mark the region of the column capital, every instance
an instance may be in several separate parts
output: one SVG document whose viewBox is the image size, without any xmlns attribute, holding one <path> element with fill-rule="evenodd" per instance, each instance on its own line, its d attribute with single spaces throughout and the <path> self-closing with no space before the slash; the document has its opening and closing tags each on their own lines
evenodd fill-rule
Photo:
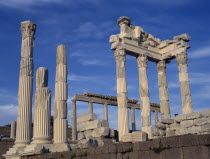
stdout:
<svg viewBox="0 0 210 159">
<path fill-rule="evenodd" d="M 166 61 L 162 60 L 160 61 L 158 61 L 157 64 L 158 72 L 162 72 L 165 71 L 166 65 Z"/>
<path fill-rule="evenodd" d="M 115 50 L 114 54 L 116 62 L 121 62 L 121 61 L 125 62 L 126 60 L 126 53 L 124 48 L 120 47 L 119 47 Z"/>
<path fill-rule="evenodd" d="M 179 54 L 176 55 L 176 60 L 178 65 L 182 65 L 187 64 L 188 56 L 186 52 Z"/>
<path fill-rule="evenodd" d="M 137 58 L 137 63 L 139 68 L 146 67 L 147 67 L 147 64 L 148 60 L 146 55 L 142 54 L 140 54 Z"/>
<path fill-rule="evenodd" d="M 36 31 L 36 24 L 32 23 L 34 22 L 28 21 L 24 21 L 22 22 L 21 23 L 21 29 L 22 35 L 22 39 L 25 39 L 27 37 L 33 37 Z"/>
</svg>

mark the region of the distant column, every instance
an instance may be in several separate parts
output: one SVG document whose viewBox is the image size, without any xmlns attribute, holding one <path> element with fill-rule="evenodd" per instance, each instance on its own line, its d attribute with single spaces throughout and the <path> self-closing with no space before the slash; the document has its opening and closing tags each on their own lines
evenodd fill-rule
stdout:
<svg viewBox="0 0 210 159">
<path fill-rule="evenodd" d="M 75 141 L 77 140 L 77 123 L 76 108 L 76 100 L 72 100 L 72 140 Z"/>
<path fill-rule="evenodd" d="M 154 111 L 154 115 L 155 123 L 159 122 L 158 121 L 158 111 Z"/>
<path fill-rule="evenodd" d="M 92 102 L 88 102 L 88 113 L 93 113 L 93 103 Z"/>
<path fill-rule="evenodd" d="M 136 127 L 135 118 L 135 109 L 133 108 L 131 108 L 131 121 L 132 127 L 132 131 L 136 131 Z"/>
<path fill-rule="evenodd" d="M 51 107 L 51 92 L 49 88 L 47 87 L 48 85 L 48 71 L 46 68 L 42 67 L 39 67 L 36 73 L 36 91 L 35 95 L 34 112 L 34 122 L 32 143 L 36 143 L 44 144 L 51 143 L 50 138 L 50 131 Z"/>
<path fill-rule="evenodd" d="M 141 106 L 142 108 L 141 113 L 142 131 L 146 132 L 147 133 L 149 138 L 152 138 L 152 127 L 151 123 L 150 108 L 150 103 L 149 90 L 147 74 L 147 57 L 144 55 L 139 55 L 137 58 L 138 69 L 139 73 L 139 77 L 140 95 Z"/>
<path fill-rule="evenodd" d="M 158 75 L 158 81 L 159 91 L 160 105 L 160 109 L 162 117 L 163 118 L 170 118 L 170 107 L 169 103 L 168 88 L 166 73 L 166 62 L 164 61 L 160 61 L 157 63 Z"/>
<path fill-rule="evenodd" d="M 116 62 L 117 83 L 117 94 L 118 112 L 118 127 L 119 141 L 121 141 L 121 137 L 124 135 L 129 133 L 129 129 L 128 112 L 127 100 L 128 101 L 127 95 L 127 91 L 126 74 L 126 70 L 125 66 L 126 58 L 126 54 L 124 49 L 119 47 L 119 48 L 116 49 L 114 54 Z"/>
<path fill-rule="evenodd" d="M 15 139 L 16 133 L 16 121 L 12 121 L 14 122 L 11 122 L 11 124 L 10 137 L 11 139 Z"/>
<path fill-rule="evenodd" d="M 23 21 L 25 22 L 21 22 L 22 40 L 21 54 L 20 71 L 19 81 L 18 102 L 18 113 L 17 122 L 16 139 L 15 143 L 16 147 L 20 147 L 25 146 L 30 143 L 31 139 L 31 135 L 32 117 L 32 110 L 31 112 L 32 106 L 32 95 L 33 89 L 32 91 L 33 81 L 33 57 L 34 35 L 36 30 L 36 26 L 33 22 L 29 21 Z"/>
<path fill-rule="evenodd" d="M 108 122 L 108 105 L 106 104 L 104 104 L 104 120 L 107 120 Z"/>
<path fill-rule="evenodd" d="M 56 75 L 55 94 L 54 115 L 54 134 L 53 139 L 54 137 L 54 143 L 66 143 L 67 141 L 67 105 L 68 93 L 67 74 L 67 67 L 66 50 L 66 46 L 64 45 L 59 45 L 57 48 L 57 55 L 56 64 L 57 62 L 56 71 Z"/>
<path fill-rule="evenodd" d="M 182 107 L 182 113 L 185 114 L 191 113 L 193 112 L 192 103 L 190 88 L 189 78 L 188 73 L 188 68 L 187 63 L 188 57 L 186 53 L 187 52 L 183 52 L 183 53 L 176 55 L 176 60 L 178 65 L 179 71 L 180 90 L 181 90 Z"/>
</svg>

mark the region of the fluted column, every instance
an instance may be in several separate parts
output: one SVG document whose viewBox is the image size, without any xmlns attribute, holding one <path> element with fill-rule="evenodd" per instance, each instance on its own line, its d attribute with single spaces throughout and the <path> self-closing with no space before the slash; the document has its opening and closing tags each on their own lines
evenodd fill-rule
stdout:
<svg viewBox="0 0 210 159">
<path fill-rule="evenodd" d="M 54 138 L 54 143 L 66 143 L 67 141 L 67 105 L 68 93 L 67 74 L 67 64 L 66 53 L 66 49 L 65 45 L 60 45 L 57 47 L 57 51 L 56 62 L 57 63 L 56 70 L 56 75 L 55 94 L 54 113 L 54 133 L 53 140 Z"/>
<path fill-rule="evenodd" d="M 77 140 L 77 125 L 76 110 L 76 100 L 72 100 L 72 140 L 75 141 Z"/>
<path fill-rule="evenodd" d="M 152 128 L 151 124 L 150 107 L 149 87 L 148 86 L 147 69 L 147 57 L 144 55 L 139 55 L 137 58 L 138 69 L 139 73 L 139 83 L 140 89 L 141 113 L 142 131 L 143 131 L 147 133 L 149 138 L 152 138 Z"/>
<path fill-rule="evenodd" d="M 88 113 L 93 113 L 93 103 L 92 102 L 88 102 Z"/>
<path fill-rule="evenodd" d="M 159 122 L 158 121 L 158 111 L 154 111 L 154 115 L 155 123 Z"/>
<path fill-rule="evenodd" d="M 11 124 L 10 137 L 11 139 L 15 139 L 16 135 L 16 121 L 12 121 L 14 122 L 11 122 Z"/>
<path fill-rule="evenodd" d="M 48 71 L 46 68 L 42 67 L 39 67 L 36 73 L 36 91 L 35 95 L 34 112 L 34 120 L 33 137 L 32 142 L 33 144 L 37 143 L 44 144 L 51 143 L 50 138 L 50 129 L 51 105 L 51 92 L 49 88 L 47 87 L 48 85 Z"/>
<path fill-rule="evenodd" d="M 106 104 L 104 104 L 104 120 L 107 120 L 108 122 L 108 105 Z"/>
<path fill-rule="evenodd" d="M 129 124 L 128 117 L 127 96 L 127 90 L 126 73 L 125 63 L 126 61 L 126 55 L 125 50 L 121 48 L 117 48 L 115 51 L 114 55 L 116 60 L 116 64 L 117 82 L 117 94 L 118 112 L 118 127 L 119 141 L 121 141 L 121 137 L 126 134 L 129 133 Z"/>
<path fill-rule="evenodd" d="M 18 102 L 18 113 L 17 122 L 16 137 L 15 146 L 17 147 L 21 147 L 26 145 L 30 143 L 31 139 L 31 135 L 32 115 L 32 110 L 31 112 L 32 106 L 32 95 L 33 89 L 32 91 L 33 81 L 33 51 L 34 35 L 36 30 L 36 26 L 33 22 L 29 21 L 23 21 L 25 22 L 21 22 L 22 40 L 21 54 L 20 71 L 19 81 Z"/>
<path fill-rule="evenodd" d="M 131 108 L 131 119 L 132 131 L 135 131 L 136 129 L 135 116 L 135 109 L 133 108 Z"/>
<path fill-rule="evenodd" d="M 188 73 L 188 68 L 187 63 L 188 57 L 186 53 L 184 52 L 182 53 L 177 55 L 176 57 L 177 65 L 178 63 L 179 75 L 180 87 L 182 103 L 182 113 L 185 114 L 191 113 L 193 112 L 192 103 L 190 88 L 189 78 Z"/>
<path fill-rule="evenodd" d="M 160 61 L 157 63 L 158 77 L 159 94 L 160 102 L 160 109 L 162 117 L 163 118 L 170 118 L 170 107 L 169 103 L 168 88 L 167 80 L 166 75 L 166 62 L 164 61 Z"/>
</svg>

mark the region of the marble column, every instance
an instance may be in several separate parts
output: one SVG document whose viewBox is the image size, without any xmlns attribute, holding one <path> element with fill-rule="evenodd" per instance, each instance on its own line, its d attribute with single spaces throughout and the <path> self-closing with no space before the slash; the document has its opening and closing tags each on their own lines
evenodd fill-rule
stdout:
<svg viewBox="0 0 210 159">
<path fill-rule="evenodd" d="M 164 61 L 160 61 L 157 63 L 158 77 L 159 94 L 160 102 L 160 110 L 162 118 L 166 119 L 169 118 L 170 118 L 170 107 L 169 103 L 168 88 L 166 73 L 166 62 Z"/>
<path fill-rule="evenodd" d="M 144 55 L 139 55 L 137 58 L 138 69 L 139 73 L 139 83 L 140 89 L 141 113 L 142 131 L 146 132 L 147 133 L 149 138 L 152 138 L 152 130 L 150 110 L 150 104 L 149 89 L 148 85 L 147 70 L 147 57 Z"/>
<path fill-rule="evenodd" d="M 93 103 L 92 102 L 88 102 L 88 113 L 93 113 Z"/>
<path fill-rule="evenodd" d="M 108 105 L 106 104 L 104 104 L 104 120 L 107 120 L 108 122 Z"/>
<path fill-rule="evenodd" d="M 11 139 L 15 139 L 16 135 L 16 121 L 12 121 L 14 122 L 11 122 L 11 124 L 10 137 Z"/>
<path fill-rule="evenodd" d="M 119 48 L 116 49 L 114 54 L 116 62 L 116 66 L 117 82 L 117 94 L 118 112 L 118 127 L 119 141 L 121 141 L 122 136 L 129 133 L 129 126 L 128 115 L 128 111 L 127 100 L 128 102 L 127 94 L 127 90 L 126 71 L 125 65 L 126 59 L 126 53 L 124 49 L 119 47 Z"/>
<path fill-rule="evenodd" d="M 32 144 L 46 144 L 51 143 L 50 138 L 50 130 L 51 106 L 51 92 L 49 88 L 47 87 L 48 85 L 48 71 L 46 68 L 42 67 L 39 67 L 36 73 L 36 91 L 35 95 L 34 112 L 34 122 Z"/>
<path fill-rule="evenodd" d="M 33 22 L 29 21 L 23 21 L 25 22 L 21 22 L 22 40 L 21 54 L 20 71 L 19 81 L 18 100 L 18 113 L 17 122 L 16 137 L 15 146 L 18 147 L 23 147 L 30 143 L 31 139 L 32 114 L 32 95 L 33 89 L 32 91 L 33 81 L 33 57 L 34 35 L 36 30 L 36 26 Z"/>
<path fill-rule="evenodd" d="M 76 107 L 76 100 L 72 100 L 72 140 L 75 141 L 77 140 L 77 122 Z"/>
<path fill-rule="evenodd" d="M 188 73 L 188 68 L 187 63 L 188 57 L 186 53 L 184 51 L 183 53 L 176 55 L 176 60 L 178 65 L 179 73 L 180 89 L 181 93 L 182 105 L 182 113 L 185 114 L 191 113 L 193 112 L 192 103 L 190 88 L 189 78 Z"/>
<path fill-rule="evenodd" d="M 136 127 L 135 118 L 135 109 L 133 108 L 129 109 L 131 110 L 131 119 L 132 131 L 136 131 Z"/>
<path fill-rule="evenodd" d="M 159 122 L 158 121 L 158 111 L 154 111 L 154 115 L 155 123 Z"/>
<path fill-rule="evenodd" d="M 53 134 L 54 143 L 59 144 L 66 143 L 67 141 L 67 105 L 68 93 L 67 74 L 67 65 L 66 50 L 66 46 L 64 45 L 60 45 L 57 47 L 57 51 L 56 62 L 57 63 L 56 70 L 56 75 L 55 94 L 54 113 L 54 136 Z"/>
</svg>

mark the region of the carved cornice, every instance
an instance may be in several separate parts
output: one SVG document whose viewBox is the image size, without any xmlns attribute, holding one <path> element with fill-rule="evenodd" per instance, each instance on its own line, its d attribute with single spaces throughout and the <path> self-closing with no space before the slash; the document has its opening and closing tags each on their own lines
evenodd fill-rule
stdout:
<svg viewBox="0 0 210 159">
<path fill-rule="evenodd" d="M 176 55 L 176 60 L 178 65 L 182 65 L 187 64 L 188 57 L 186 52 L 179 54 Z"/>
<path fill-rule="evenodd" d="M 145 54 L 140 54 L 137 58 L 137 63 L 139 68 L 146 67 L 147 67 L 147 64 L 148 60 L 147 56 L 143 55 Z"/>
<path fill-rule="evenodd" d="M 34 22 L 28 21 L 23 21 L 25 22 L 21 22 L 21 29 L 22 35 L 22 39 L 25 39 L 27 37 L 33 37 L 36 31 L 36 24 L 32 23 Z"/>
<path fill-rule="evenodd" d="M 125 49 L 124 49 L 120 47 L 121 48 L 117 48 L 114 53 L 115 58 L 116 62 L 125 62 L 126 60 L 126 54 Z"/>
<path fill-rule="evenodd" d="M 158 73 L 159 72 L 164 72 L 166 69 L 166 62 L 162 60 L 162 61 L 157 62 Z"/>
</svg>

